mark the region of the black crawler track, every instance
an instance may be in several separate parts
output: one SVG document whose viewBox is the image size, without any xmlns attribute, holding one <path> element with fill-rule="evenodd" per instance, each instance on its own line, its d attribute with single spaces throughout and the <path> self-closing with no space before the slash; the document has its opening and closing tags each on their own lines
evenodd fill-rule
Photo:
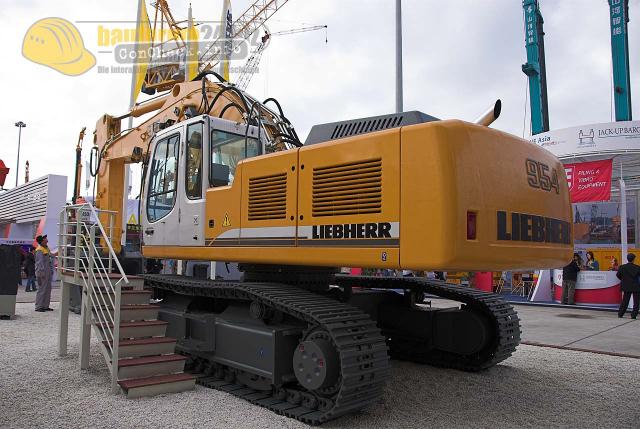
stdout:
<svg viewBox="0 0 640 429">
<path fill-rule="evenodd" d="M 231 299 L 242 301 L 257 301 L 305 322 L 308 326 L 308 330 L 321 329 L 327 332 L 339 355 L 341 370 L 337 392 L 332 394 L 314 394 L 297 386 L 261 391 L 211 375 L 201 375 L 198 380 L 199 384 L 228 392 L 256 404 L 306 423 L 316 425 L 362 408 L 376 401 L 382 394 L 384 385 L 390 372 L 385 339 L 369 316 L 358 309 L 330 298 L 290 286 L 274 283 L 231 282 L 203 280 L 180 276 L 144 275 L 145 283 L 149 287 L 166 290 L 182 295 Z"/>
<path fill-rule="evenodd" d="M 391 277 L 351 276 L 337 275 L 334 282 L 340 286 L 388 289 L 401 289 L 424 293 L 463 303 L 468 311 L 479 312 L 492 326 L 492 340 L 478 353 L 471 355 L 460 355 L 432 349 L 424 341 L 411 338 L 401 334 L 382 332 L 391 337 L 390 351 L 393 358 L 444 367 L 472 371 L 479 371 L 493 366 L 509 357 L 515 350 L 520 341 L 521 330 L 518 314 L 512 306 L 497 295 L 446 283 L 441 281 L 408 277 L 395 278 Z"/>
</svg>

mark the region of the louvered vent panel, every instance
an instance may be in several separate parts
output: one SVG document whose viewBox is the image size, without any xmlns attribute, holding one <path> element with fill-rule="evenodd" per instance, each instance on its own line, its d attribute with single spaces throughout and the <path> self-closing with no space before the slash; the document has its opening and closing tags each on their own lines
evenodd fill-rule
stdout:
<svg viewBox="0 0 640 429">
<path fill-rule="evenodd" d="M 378 118 L 357 120 L 345 122 L 335 126 L 329 139 L 336 139 L 385 129 L 394 128 L 400 126 L 403 120 L 403 115 L 397 116 L 390 116 Z"/>
<path fill-rule="evenodd" d="M 273 175 L 249 178 L 249 187 L 248 218 L 250 221 L 257 220 L 286 219 L 286 197 L 287 177 L 287 173 L 282 173 Z"/>
<path fill-rule="evenodd" d="M 376 213 L 380 213 L 382 205 L 382 162 L 381 158 L 370 160 L 360 161 L 325 167 L 313 168 L 313 201 L 312 212 L 314 217 Z"/>
</svg>

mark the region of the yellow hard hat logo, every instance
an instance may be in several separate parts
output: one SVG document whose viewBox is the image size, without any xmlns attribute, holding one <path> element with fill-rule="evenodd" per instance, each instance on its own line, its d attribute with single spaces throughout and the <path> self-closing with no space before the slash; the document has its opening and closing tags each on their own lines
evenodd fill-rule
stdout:
<svg viewBox="0 0 640 429">
<path fill-rule="evenodd" d="M 45 18 L 36 22 L 27 30 L 23 41 L 22 52 L 23 56 L 33 62 L 50 67 L 66 75 L 75 76 L 85 73 L 95 65 L 96 60 L 93 54 L 85 49 L 82 37 L 76 27 L 68 21 L 61 18 Z"/>
</svg>

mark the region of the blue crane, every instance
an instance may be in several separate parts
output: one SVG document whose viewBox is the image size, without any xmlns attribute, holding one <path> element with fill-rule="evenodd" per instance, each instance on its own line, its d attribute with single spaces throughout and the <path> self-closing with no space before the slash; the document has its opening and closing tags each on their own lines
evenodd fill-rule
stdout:
<svg viewBox="0 0 640 429">
<path fill-rule="evenodd" d="M 632 115 L 630 85 L 629 57 L 627 24 L 629 20 L 628 7 L 628 0 L 608 0 L 610 11 L 612 62 L 613 68 L 614 100 L 616 121 L 628 121 L 632 120 Z"/>
<path fill-rule="evenodd" d="M 549 121 L 547 91 L 546 73 L 544 47 L 543 18 L 539 7 L 538 0 L 523 0 L 524 17 L 525 25 L 525 41 L 527 56 L 527 63 L 522 65 L 522 70 L 528 77 L 530 98 L 531 120 L 531 131 L 533 135 L 549 131 Z"/>
</svg>

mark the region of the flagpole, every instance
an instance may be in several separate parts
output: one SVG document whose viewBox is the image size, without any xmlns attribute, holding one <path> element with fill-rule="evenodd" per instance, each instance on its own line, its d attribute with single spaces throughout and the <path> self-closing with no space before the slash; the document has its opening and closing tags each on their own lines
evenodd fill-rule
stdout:
<svg viewBox="0 0 640 429">
<path fill-rule="evenodd" d="M 189 61 L 191 56 L 192 42 L 191 38 L 192 36 L 192 10 L 191 3 L 189 3 L 188 14 L 188 21 L 187 38 L 185 55 L 184 74 L 184 80 L 186 81 L 190 79 L 189 72 L 190 68 L 189 67 Z"/>
<path fill-rule="evenodd" d="M 626 185 L 622 173 L 622 162 L 620 168 L 620 177 L 619 181 L 620 195 L 620 217 L 621 239 L 621 260 L 622 262 L 626 261 L 627 254 L 628 250 L 628 242 L 627 225 L 628 221 L 627 216 L 626 191 Z"/>
<path fill-rule="evenodd" d="M 396 0 L 396 8 L 395 12 L 396 24 L 396 50 L 395 48 L 396 57 L 396 113 L 401 113 L 403 110 L 403 95 L 402 62 L 402 23 L 401 0 Z"/>
<path fill-rule="evenodd" d="M 137 98 L 136 89 L 136 71 L 139 63 L 138 54 L 140 35 L 140 31 L 142 4 L 143 0 L 139 0 L 138 3 L 136 18 L 136 28 L 134 49 L 136 53 L 135 61 L 132 68 L 131 79 L 130 94 L 129 111 L 133 110 Z M 122 214 L 121 235 L 120 240 L 123 247 L 126 243 L 127 211 L 128 204 L 129 188 L 131 181 L 131 167 L 126 163 L 124 170 L 124 188 L 122 206 Z M 128 123 L 128 129 L 133 128 L 133 116 L 129 114 Z M 140 224 L 140 219 L 137 220 Z"/>
<path fill-rule="evenodd" d="M 138 3 L 136 18 L 136 25 L 135 42 L 134 47 L 136 54 L 136 59 L 132 69 L 131 83 L 130 88 L 130 98 L 129 109 L 132 110 L 134 106 L 137 97 L 136 90 L 136 69 L 138 65 L 138 57 L 137 59 L 139 45 L 140 35 L 140 25 L 142 5 L 143 0 L 139 0 Z M 130 115 L 128 119 L 128 129 L 132 128 L 133 124 L 133 116 Z"/>
</svg>

